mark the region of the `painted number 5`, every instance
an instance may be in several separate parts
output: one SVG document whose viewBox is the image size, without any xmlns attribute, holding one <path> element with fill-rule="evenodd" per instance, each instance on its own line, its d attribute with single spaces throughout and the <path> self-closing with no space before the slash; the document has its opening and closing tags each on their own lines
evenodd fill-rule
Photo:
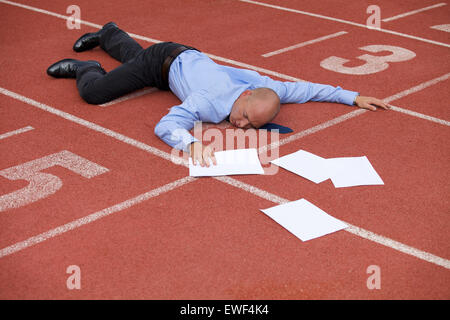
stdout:
<svg viewBox="0 0 450 320">
<path fill-rule="evenodd" d="M 91 178 L 109 171 L 108 169 L 101 166 L 79 156 L 65 150 L 60 152 L 16 166 L 5 169 L 0 171 L 0 175 L 10 180 L 25 180 L 29 182 L 27 186 L 19 190 L 0 196 L 0 211 L 4 211 L 8 209 L 17 208 L 34 202 L 44 198 L 56 192 L 62 187 L 62 183 L 61 179 L 54 175 L 41 172 L 41 171 L 57 165 L 65 168 L 86 178 Z"/>
<path fill-rule="evenodd" d="M 355 75 L 364 75 L 376 73 L 387 69 L 389 66 L 388 62 L 395 62 L 406 61 L 414 58 L 416 54 L 409 50 L 400 47 L 387 45 L 370 45 L 359 48 L 362 50 L 374 53 L 385 51 L 391 52 L 391 54 L 382 56 L 377 56 L 369 54 L 366 54 L 356 57 L 366 62 L 360 66 L 352 67 L 347 67 L 343 65 L 351 60 L 346 59 L 334 56 L 328 57 L 320 63 L 320 66 L 328 70 L 340 73 Z"/>
</svg>

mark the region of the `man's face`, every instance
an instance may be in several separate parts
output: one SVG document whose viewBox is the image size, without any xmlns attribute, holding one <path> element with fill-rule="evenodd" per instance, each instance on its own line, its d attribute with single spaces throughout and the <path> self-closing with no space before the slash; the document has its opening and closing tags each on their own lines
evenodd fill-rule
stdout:
<svg viewBox="0 0 450 320">
<path fill-rule="evenodd" d="M 254 126 L 249 117 L 249 112 L 251 115 L 250 100 L 250 95 L 246 95 L 244 96 L 243 96 L 241 101 L 235 105 L 234 106 L 230 114 L 229 119 L 232 124 L 238 128 L 247 129 L 254 127 Z"/>
<path fill-rule="evenodd" d="M 258 128 L 262 126 L 274 118 L 278 111 L 277 105 L 268 100 L 264 100 L 253 98 L 250 91 L 246 91 L 240 98 L 238 103 L 235 103 L 229 117 L 230 122 L 235 126 L 239 128 L 245 129 L 254 128 Z"/>
</svg>

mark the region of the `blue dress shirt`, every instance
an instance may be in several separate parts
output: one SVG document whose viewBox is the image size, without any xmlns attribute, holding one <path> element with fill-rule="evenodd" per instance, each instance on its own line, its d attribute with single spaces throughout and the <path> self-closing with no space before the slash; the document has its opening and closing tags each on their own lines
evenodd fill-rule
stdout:
<svg viewBox="0 0 450 320">
<path fill-rule="evenodd" d="M 169 73 L 169 86 L 173 93 L 183 102 L 179 105 L 172 107 L 167 115 L 162 118 L 155 128 L 155 134 L 172 147 L 189 152 L 189 144 L 197 140 L 189 132 L 194 126 L 196 121 L 219 123 L 228 117 L 234 103 L 241 93 L 248 89 L 264 87 L 272 89 L 278 94 L 281 103 L 303 103 L 309 101 L 320 101 L 333 102 L 352 105 L 358 93 L 327 85 L 304 82 L 288 82 L 276 81 L 266 76 L 262 76 L 254 71 L 225 66 L 217 64 L 203 53 L 193 50 L 189 50 L 180 54 L 172 63 Z"/>
</svg>

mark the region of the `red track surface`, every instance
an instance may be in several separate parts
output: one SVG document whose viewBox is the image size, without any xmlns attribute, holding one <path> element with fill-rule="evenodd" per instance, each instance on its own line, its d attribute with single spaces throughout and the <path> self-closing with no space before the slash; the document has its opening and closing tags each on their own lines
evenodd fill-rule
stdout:
<svg viewBox="0 0 450 320">
<path fill-rule="evenodd" d="M 368 95 L 391 99 L 393 105 L 443 120 L 439 123 L 395 111 L 367 112 L 282 145 L 278 154 L 283 155 L 303 149 L 324 157 L 367 156 L 386 185 L 336 189 L 329 181 L 316 185 L 282 169 L 275 175 L 235 176 L 230 185 L 214 178 L 194 179 L 91 222 L 85 222 L 71 230 L 53 231 L 52 236 L 41 241 L 32 238 L 188 176 L 188 169 L 162 158 L 172 150 L 153 134 L 154 126 L 170 107 L 180 102 L 171 93 L 158 91 L 103 108 L 88 105 L 79 97 L 73 80 L 56 80 L 47 76 L 45 70 L 51 63 L 66 57 L 99 60 L 108 71 L 119 64 L 99 48 L 80 54 L 72 52 L 72 44 L 81 34 L 97 30 L 82 24 L 81 30 L 67 30 L 65 20 L 47 14 L 51 12 L 64 15 L 71 1 L 20 1 L 24 4 L 49 11 L 44 13 L 0 2 L 2 57 L 0 68 L 0 134 L 32 125 L 33 130 L 0 140 L 0 171 L 65 150 L 105 167 L 109 172 L 87 179 L 58 165 L 44 170 L 60 178 L 64 184 L 57 192 L 31 204 L 0 213 L 0 299 L 408 299 L 450 299 L 449 182 L 449 77 L 394 99 L 389 97 L 450 73 L 450 52 L 448 47 L 423 41 L 423 37 L 441 43 L 450 43 L 448 32 L 433 30 L 430 26 L 449 23 L 449 5 L 381 24 L 382 28 L 422 38 L 414 39 L 330 20 L 238 1 L 128 1 L 126 5 L 77 0 L 82 12 L 81 20 L 101 25 L 112 20 L 128 32 L 153 39 L 186 43 L 214 55 L 280 73 L 305 80 L 336 85 Z M 384 245 L 354 233 L 342 231 L 303 243 L 258 210 L 277 205 L 278 198 L 290 201 L 305 198 L 336 218 L 375 234 L 386 241 Z M 362 47 L 374 44 L 393 45 L 413 51 L 417 55 L 409 61 L 389 63 L 389 69 L 369 75 L 351 75 L 334 72 L 320 67 L 320 62 L 330 56 L 348 58 L 350 67 L 361 64 Z M 352 111 L 348 106 L 325 103 L 309 103 L 301 105 L 285 105 L 275 122 L 294 128 L 294 135 Z M 365 24 L 368 2 L 350 1 L 343 5 L 334 1 L 309 2 L 289 0 L 281 2 L 284 7 Z M 435 4 L 430 1 L 379 1 L 382 17 L 389 17 Z M 348 34 L 267 58 L 262 54 L 340 31 Z M 66 267 L 77 264 L 81 271 L 82 290 L 68 290 Z M 375 264 L 381 269 L 381 290 L 368 290 L 366 268 Z M 0 196 L 28 186 L 25 180 L 11 181 L 0 175 Z M 250 185 L 269 192 L 261 196 Z M 140 43 L 146 48 L 152 43 L 141 39 Z M 412 250 L 399 249 L 398 242 Z M 217 126 L 224 133 L 227 126 Z"/>
</svg>

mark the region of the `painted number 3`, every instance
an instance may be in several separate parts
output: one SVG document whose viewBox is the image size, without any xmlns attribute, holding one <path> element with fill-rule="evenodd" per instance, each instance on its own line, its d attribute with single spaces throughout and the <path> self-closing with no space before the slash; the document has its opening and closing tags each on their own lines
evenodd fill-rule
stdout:
<svg viewBox="0 0 450 320">
<path fill-rule="evenodd" d="M 320 64 L 321 67 L 328 70 L 340 73 L 355 75 L 364 75 L 376 73 L 387 69 L 389 66 L 388 62 L 397 62 L 406 61 L 414 58 L 416 54 L 409 50 L 400 47 L 388 45 L 367 45 L 369 46 L 360 47 L 359 49 L 373 53 L 376 53 L 384 51 L 388 51 L 392 54 L 381 56 L 377 56 L 369 54 L 365 54 L 358 57 L 357 58 L 366 62 L 364 64 L 354 67 L 348 67 L 343 65 L 351 60 L 346 59 L 334 56 L 329 57 L 323 60 Z"/>
<path fill-rule="evenodd" d="M 109 171 L 108 169 L 81 157 L 66 150 L 13 167 L 6 169 L 0 171 L 0 175 L 10 180 L 25 180 L 29 182 L 27 186 L 19 190 L 0 196 L 0 211 L 16 208 L 35 202 L 48 196 L 59 190 L 63 184 L 60 178 L 52 174 L 40 172 L 54 166 L 60 166 L 65 168 L 86 178 L 91 178 Z"/>
</svg>

